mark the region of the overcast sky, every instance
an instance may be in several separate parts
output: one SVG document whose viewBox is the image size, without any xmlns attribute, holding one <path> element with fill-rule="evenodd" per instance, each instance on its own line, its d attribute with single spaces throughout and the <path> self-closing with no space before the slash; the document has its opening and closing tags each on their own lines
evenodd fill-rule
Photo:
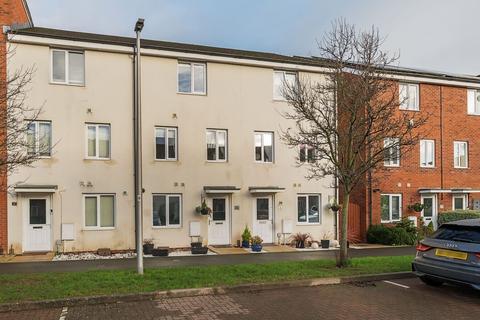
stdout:
<svg viewBox="0 0 480 320">
<path fill-rule="evenodd" d="M 231 0 L 89 0 L 76 1 L 56 0 L 28 0 L 35 25 L 39 26 L 98 33 L 133 36 L 133 26 L 138 17 L 145 18 L 144 38 L 280 53 L 291 55 L 317 55 L 316 42 L 330 26 L 332 20 L 342 16 L 349 22 L 365 28 L 375 24 L 386 38 L 385 49 L 400 52 L 400 65 L 410 67 L 476 75 L 480 74 L 480 40 L 478 18 L 480 10 L 480 0 L 404 0 L 398 1 L 376 0 Z"/>
</svg>

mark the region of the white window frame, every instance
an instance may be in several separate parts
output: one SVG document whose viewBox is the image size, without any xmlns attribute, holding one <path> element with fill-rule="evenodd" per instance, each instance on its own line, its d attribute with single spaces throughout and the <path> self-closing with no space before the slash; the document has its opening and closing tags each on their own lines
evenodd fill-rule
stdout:
<svg viewBox="0 0 480 320">
<path fill-rule="evenodd" d="M 206 143 L 207 141 L 206 148 L 206 153 L 207 151 L 206 158 L 207 162 L 227 162 L 228 158 L 228 131 L 225 129 L 207 129 L 206 132 Z M 208 145 L 207 136 L 208 132 L 214 132 L 215 134 L 215 156 L 216 160 L 209 160 L 208 157 Z M 217 142 L 218 141 L 217 137 L 220 132 L 225 134 L 225 159 L 219 159 L 219 146 Z"/>
<path fill-rule="evenodd" d="M 297 208 L 297 212 L 296 221 L 297 225 L 321 225 L 322 223 L 322 200 L 321 193 L 310 193 L 306 194 L 304 193 L 300 193 L 302 194 L 297 194 L 297 200 L 296 204 Z M 317 222 L 310 222 L 309 219 L 308 211 L 310 206 L 309 203 L 309 198 L 310 196 L 314 196 L 318 197 L 318 203 L 319 221 Z M 307 221 L 300 221 L 298 220 L 299 216 L 298 207 L 298 199 L 300 198 L 302 197 L 306 198 L 306 211 L 307 209 L 306 215 Z"/>
<path fill-rule="evenodd" d="M 381 193 L 380 197 L 384 196 L 388 196 L 389 198 L 389 220 L 383 220 L 381 217 L 381 223 L 390 223 L 397 222 L 401 221 L 403 215 L 402 210 L 403 210 L 402 199 L 402 194 L 390 193 Z M 393 200 L 392 202 L 392 197 L 399 197 L 399 218 L 397 219 L 392 219 L 392 206 Z M 382 216 L 381 199 L 380 200 L 380 217 Z"/>
<path fill-rule="evenodd" d="M 425 140 L 420 140 L 420 167 L 425 168 L 434 168 L 435 166 L 435 140 L 423 139 Z M 427 164 L 427 158 L 428 144 L 432 144 L 432 160 L 433 160 L 431 165 Z"/>
<path fill-rule="evenodd" d="M 52 128 L 52 123 L 51 121 L 41 120 L 36 120 L 28 123 L 27 125 L 34 124 L 35 126 L 35 138 L 34 136 L 35 142 L 34 153 L 38 158 L 45 159 L 51 158 L 52 154 L 52 137 L 53 133 Z M 40 155 L 40 135 L 39 137 L 40 132 L 39 128 L 40 124 L 48 124 L 50 127 L 50 136 L 49 138 L 50 142 L 49 155 Z"/>
<path fill-rule="evenodd" d="M 182 228 L 183 217 L 183 213 L 182 194 L 175 193 L 171 194 L 165 193 L 153 193 L 152 196 L 152 214 L 151 219 L 152 228 L 155 229 L 175 229 Z M 165 207 L 166 221 L 166 225 L 164 226 L 157 226 L 153 225 L 153 204 L 155 196 L 165 196 L 166 200 Z M 172 197 L 178 197 L 179 199 L 179 224 L 170 224 L 169 221 L 169 198 Z"/>
<path fill-rule="evenodd" d="M 85 52 L 83 51 L 75 50 L 55 49 L 51 49 L 50 52 L 50 82 L 53 84 L 59 84 L 75 86 L 85 86 L 86 79 L 85 74 Z M 83 58 L 83 82 L 74 82 L 69 80 L 69 53 L 75 53 L 82 54 Z M 55 81 L 53 75 L 53 53 L 56 52 L 64 52 L 65 56 L 65 81 Z"/>
<path fill-rule="evenodd" d="M 467 141 L 454 141 L 454 164 L 454 168 L 461 169 L 467 169 L 469 164 L 468 143 Z M 465 166 L 461 166 L 460 164 L 460 160 L 459 153 L 457 155 L 457 145 L 458 147 L 463 146 L 465 146 Z M 458 164 L 457 162 L 457 158 L 459 159 Z"/>
<path fill-rule="evenodd" d="M 112 156 L 112 139 L 111 126 L 110 124 L 98 123 L 86 123 L 85 126 L 85 159 L 96 160 L 110 160 Z M 99 154 L 99 127 L 108 127 L 109 131 L 109 157 L 100 157 Z M 89 156 L 88 153 L 88 131 L 89 127 L 95 127 L 96 132 L 95 141 L 95 147 L 96 155 L 94 156 Z"/>
<path fill-rule="evenodd" d="M 468 195 L 466 194 L 453 194 L 452 197 L 452 210 L 466 210 L 466 209 L 468 205 Z M 455 209 L 455 199 L 457 199 L 458 198 L 462 198 L 463 202 L 463 208 L 461 209 Z"/>
<path fill-rule="evenodd" d="M 154 157 L 155 161 L 178 161 L 178 129 L 177 127 L 155 126 L 154 129 Z M 165 130 L 165 159 L 163 159 L 157 158 L 156 151 L 156 135 L 157 129 L 161 129 Z M 174 131 L 175 135 L 175 157 L 173 158 L 169 157 L 168 152 L 168 132 L 170 131 Z"/>
<path fill-rule="evenodd" d="M 467 114 L 470 115 L 480 115 L 480 90 L 474 89 L 468 89 L 467 92 Z"/>
<path fill-rule="evenodd" d="M 306 144 L 304 144 L 299 146 L 299 154 L 298 159 L 299 163 L 315 163 L 315 152 L 314 148 Z M 301 153 L 303 149 L 305 152 L 305 160 L 302 161 L 301 157 Z M 312 154 L 312 158 L 314 159 L 309 160 L 309 152 L 313 153 Z"/>
<path fill-rule="evenodd" d="M 278 70 L 274 70 L 273 73 L 273 100 L 276 101 L 286 101 L 285 97 L 282 95 L 280 95 L 280 96 L 276 94 L 275 81 L 275 75 L 278 74 L 282 74 L 283 78 L 282 85 L 282 91 L 283 89 L 283 85 L 284 81 L 286 81 L 286 74 L 293 75 L 295 78 L 296 81 L 298 75 L 297 72 L 292 71 Z"/>
<path fill-rule="evenodd" d="M 390 145 L 392 144 L 391 141 L 395 141 L 392 143 L 396 143 L 397 144 L 396 149 L 397 147 L 397 153 L 398 157 L 395 159 L 390 158 L 386 159 L 385 157 L 384 162 L 384 166 L 387 167 L 400 167 L 400 147 L 398 144 L 399 139 L 397 138 L 388 138 L 384 139 L 384 148 L 386 151 L 387 147 L 389 151 L 392 147 Z"/>
<path fill-rule="evenodd" d="M 179 94 L 194 95 L 206 95 L 207 93 L 207 64 L 205 63 L 194 62 L 182 61 L 178 61 L 177 66 L 177 93 Z M 191 70 L 190 88 L 190 92 L 183 92 L 179 90 L 179 73 L 180 65 L 189 65 Z M 199 92 L 195 91 L 194 84 L 195 70 L 194 66 L 202 66 L 204 69 L 204 73 L 203 86 L 204 90 L 202 92 L 198 91 Z"/>
<path fill-rule="evenodd" d="M 117 218 L 116 213 L 117 215 L 116 194 L 114 193 L 98 193 L 90 194 L 86 193 L 82 195 L 83 227 L 84 230 L 96 230 L 100 231 L 107 230 L 112 230 L 116 229 L 117 222 Z M 100 200 L 101 196 L 113 196 L 113 215 L 114 227 L 101 227 L 101 223 Z M 85 213 L 86 208 L 85 203 L 87 197 L 96 197 L 97 205 L 97 226 L 86 226 L 86 220 L 85 222 L 86 215 L 86 211 Z"/>
<path fill-rule="evenodd" d="M 419 103 L 420 97 L 419 84 L 415 83 L 399 83 L 399 94 L 400 110 L 417 111 L 419 111 Z M 416 97 L 415 101 L 413 105 L 409 105 L 410 99 L 409 92 L 411 87 L 415 87 Z M 405 92 L 405 98 L 406 98 L 403 102 L 402 100 L 402 88 L 404 88 Z"/>
<path fill-rule="evenodd" d="M 274 163 L 275 159 L 275 147 L 274 132 L 270 131 L 254 131 L 254 159 L 255 163 L 272 164 Z M 264 135 L 269 133 L 272 137 L 272 157 L 271 161 L 265 161 L 264 154 Z M 261 160 L 256 160 L 256 152 L 255 137 L 258 133 L 262 135 L 261 144 Z"/>
</svg>

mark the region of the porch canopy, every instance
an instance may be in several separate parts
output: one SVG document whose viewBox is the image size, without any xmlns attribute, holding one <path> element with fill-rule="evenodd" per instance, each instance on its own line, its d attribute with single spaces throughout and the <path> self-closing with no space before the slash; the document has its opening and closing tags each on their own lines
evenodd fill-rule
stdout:
<svg viewBox="0 0 480 320">
<path fill-rule="evenodd" d="M 285 190 L 285 188 L 276 186 L 251 186 L 253 187 L 249 187 L 249 191 L 251 194 L 266 193 L 275 193 L 284 192 Z"/>
<path fill-rule="evenodd" d="M 55 185 L 44 185 L 24 184 L 19 184 L 14 187 L 14 191 L 17 193 L 53 193 L 57 191 L 59 186 Z"/>
<path fill-rule="evenodd" d="M 238 192 L 241 188 L 233 186 L 204 186 L 203 188 L 205 193 L 208 194 L 229 194 Z"/>
<path fill-rule="evenodd" d="M 422 194 L 442 193 L 462 194 L 475 193 L 480 193 L 480 189 L 464 188 L 441 189 L 439 187 L 438 189 L 434 188 L 431 189 L 425 188 L 421 189 L 419 189 L 419 193 Z"/>
</svg>

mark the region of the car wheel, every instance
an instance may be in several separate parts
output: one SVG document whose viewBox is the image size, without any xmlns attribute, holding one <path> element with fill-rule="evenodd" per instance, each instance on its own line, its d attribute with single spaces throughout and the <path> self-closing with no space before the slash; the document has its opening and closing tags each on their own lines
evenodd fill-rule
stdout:
<svg viewBox="0 0 480 320">
<path fill-rule="evenodd" d="M 444 281 L 437 279 L 426 276 L 422 276 L 421 278 L 420 276 L 420 280 L 426 284 L 430 286 L 434 286 L 436 287 L 441 286 L 444 282 Z"/>
</svg>

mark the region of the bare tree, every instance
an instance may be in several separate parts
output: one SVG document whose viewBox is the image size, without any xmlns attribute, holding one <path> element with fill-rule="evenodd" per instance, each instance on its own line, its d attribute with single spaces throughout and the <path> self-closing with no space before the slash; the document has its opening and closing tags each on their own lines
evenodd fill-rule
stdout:
<svg viewBox="0 0 480 320">
<path fill-rule="evenodd" d="M 7 70 L 7 61 L 15 56 L 15 50 L 13 46 L 6 41 L 6 34 L 0 42 L 0 73 L 1 77 L 0 82 L 0 175 L 4 177 L 14 171 L 17 167 L 24 166 L 29 166 L 38 159 L 42 151 L 51 148 L 50 141 L 46 141 L 46 137 L 42 137 L 34 132 L 32 125 L 37 119 L 41 111 L 41 107 L 34 108 L 27 103 L 27 96 L 35 71 L 35 66 L 23 67 L 16 70 Z M 7 188 L 5 180 L 1 187 L 3 192 Z"/>
<path fill-rule="evenodd" d="M 388 72 L 399 56 L 389 54 L 381 49 L 383 41 L 375 27 L 368 31 L 360 31 L 343 20 L 337 20 L 332 24 L 332 28 L 318 45 L 322 56 L 313 59 L 323 63 L 328 67 L 324 76 L 314 79 L 309 76 L 300 76 L 294 85 L 284 84 L 283 93 L 291 108 L 284 113 L 285 117 L 294 121 L 296 127 L 283 130 L 282 139 L 291 147 L 306 145 L 314 150 L 313 161 L 309 161 L 307 179 L 319 179 L 329 175 L 338 179 L 341 197 L 340 257 L 337 263 L 340 267 L 346 266 L 348 261 L 347 241 L 349 202 L 353 190 L 370 170 L 381 169 L 385 160 L 393 161 L 411 150 L 420 138 L 418 128 L 424 124 L 427 118 L 423 113 L 401 112 L 398 85 Z"/>
</svg>

